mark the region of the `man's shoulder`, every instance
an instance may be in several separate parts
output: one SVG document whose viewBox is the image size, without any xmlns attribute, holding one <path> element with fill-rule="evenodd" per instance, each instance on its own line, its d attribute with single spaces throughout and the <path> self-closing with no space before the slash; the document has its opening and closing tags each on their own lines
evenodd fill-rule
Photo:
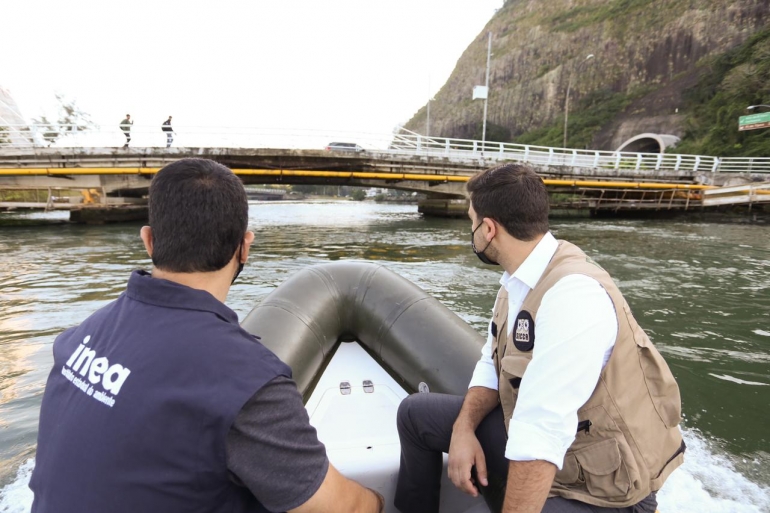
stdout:
<svg viewBox="0 0 770 513">
<path fill-rule="evenodd" d="M 291 371 L 273 352 L 262 344 L 260 338 L 248 332 L 236 323 L 225 321 L 220 317 L 210 312 L 186 311 L 183 315 L 184 321 L 179 323 L 185 326 L 178 332 L 175 343 L 189 351 L 189 357 L 197 359 L 209 359 L 213 361 L 219 361 L 228 366 L 253 365 L 257 362 L 275 370 L 277 374 L 291 376 Z"/>
</svg>

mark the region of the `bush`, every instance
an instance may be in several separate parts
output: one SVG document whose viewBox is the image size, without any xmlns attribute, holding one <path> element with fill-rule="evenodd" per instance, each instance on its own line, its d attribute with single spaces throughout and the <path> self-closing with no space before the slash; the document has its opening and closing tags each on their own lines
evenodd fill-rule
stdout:
<svg viewBox="0 0 770 513">
<path fill-rule="evenodd" d="M 606 124 L 610 122 L 620 113 L 624 110 L 633 99 L 642 96 L 648 92 L 649 88 L 639 88 L 629 94 L 623 93 L 615 93 L 608 89 L 598 90 L 588 94 L 577 102 L 574 107 L 570 109 L 567 148 L 589 148 L 595 134 Z M 514 143 L 558 147 L 563 145 L 564 116 L 562 115 L 549 124 L 516 137 Z"/>
<path fill-rule="evenodd" d="M 357 190 L 353 191 L 351 195 L 350 195 L 353 200 L 358 201 L 362 201 L 366 198 L 366 194 L 364 190 L 360 189 L 355 189 Z"/>
<path fill-rule="evenodd" d="M 748 114 L 746 106 L 770 102 L 770 28 L 756 34 L 743 44 L 716 58 L 709 65 L 709 73 L 704 73 L 697 85 L 685 94 L 685 135 L 674 151 L 678 153 L 700 154 L 724 156 L 765 157 L 770 156 L 770 128 L 738 132 L 738 117 Z"/>
</svg>

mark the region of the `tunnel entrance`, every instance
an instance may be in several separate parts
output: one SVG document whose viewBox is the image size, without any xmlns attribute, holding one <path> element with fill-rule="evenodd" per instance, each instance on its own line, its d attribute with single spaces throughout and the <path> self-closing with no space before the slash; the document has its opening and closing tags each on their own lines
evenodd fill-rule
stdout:
<svg viewBox="0 0 770 513">
<path fill-rule="evenodd" d="M 664 134 L 644 133 L 631 138 L 624 142 L 616 151 L 623 152 L 646 153 L 663 153 L 669 147 L 673 146 L 680 141 L 676 136 Z"/>
</svg>

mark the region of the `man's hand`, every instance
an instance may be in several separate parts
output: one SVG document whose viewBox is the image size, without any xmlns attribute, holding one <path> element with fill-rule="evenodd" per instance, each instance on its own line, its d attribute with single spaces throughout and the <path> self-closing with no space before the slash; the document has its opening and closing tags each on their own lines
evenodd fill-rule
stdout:
<svg viewBox="0 0 770 513">
<path fill-rule="evenodd" d="M 478 386 L 468 389 L 460 412 L 454 424 L 449 450 L 448 473 L 450 479 L 456 487 L 474 497 L 478 496 L 479 491 L 471 479 L 471 469 L 475 464 L 478 479 L 482 486 L 487 486 L 487 470 L 485 457 L 481 446 L 475 434 L 475 430 L 481 422 L 498 404 L 498 391 L 484 387 Z"/>
<path fill-rule="evenodd" d="M 330 463 L 326 476 L 320 487 L 312 497 L 302 505 L 288 512 L 291 513 L 384 513 L 384 500 L 378 492 L 364 487 L 357 483 L 342 476 Z"/>
<path fill-rule="evenodd" d="M 454 430 L 451 439 L 448 455 L 448 475 L 453 484 L 462 491 L 474 497 L 478 497 L 479 491 L 471 479 L 471 469 L 475 465 L 478 480 L 482 486 L 488 486 L 486 460 L 480 443 L 472 430 Z"/>
</svg>

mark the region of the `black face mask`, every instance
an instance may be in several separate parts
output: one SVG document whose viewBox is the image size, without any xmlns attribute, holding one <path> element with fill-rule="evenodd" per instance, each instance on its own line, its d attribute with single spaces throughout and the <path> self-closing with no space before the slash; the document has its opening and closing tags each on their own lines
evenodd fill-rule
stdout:
<svg viewBox="0 0 770 513">
<path fill-rule="evenodd" d="M 499 263 L 490 259 L 489 257 L 485 255 L 485 252 L 491 243 L 491 239 L 487 244 L 483 250 L 478 251 L 475 245 L 474 238 L 475 232 L 482 226 L 483 222 L 476 227 L 476 228 L 472 230 L 471 237 L 471 243 L 473 251 L 476 255 L 484 264 L 491 265 L 499 265 Z"/>
<path fill-rule="evenodd" d="M 237 269 L 231 282 L 231 286 L 235 282 L 239 275 L 243 270 L 244 266 L 244 262 L 241 262 L 242 254 L 242 246 L 243 248 L 242 242 L 239 246 L 238 257 L 238 269 Z"/>
</svg>

